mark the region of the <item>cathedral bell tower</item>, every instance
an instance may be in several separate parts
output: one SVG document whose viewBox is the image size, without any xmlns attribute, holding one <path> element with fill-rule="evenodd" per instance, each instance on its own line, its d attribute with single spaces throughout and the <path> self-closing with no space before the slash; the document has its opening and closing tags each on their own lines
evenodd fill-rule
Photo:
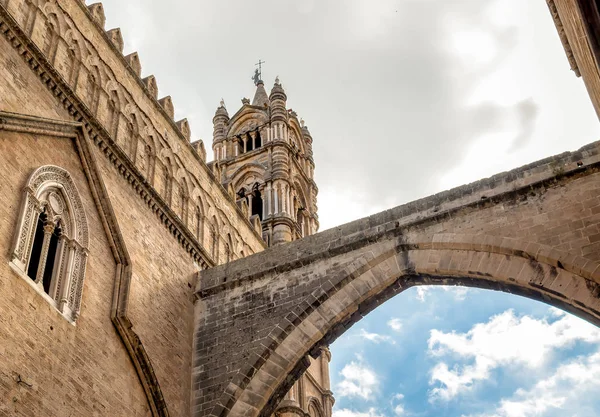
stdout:
<svg viewBox="0 0 600 417">
<path fill-rule="evenodd" d="M 293 110 L 286 108 L 287 96 L 277 77 L 269 95 L 257 69 L 254 79 L 256 88 L 253 100 L 243 98 L 241 108 L 230 118 L 223 100 L 217 109 L 214 117 L 213 150 L 215 159 L 212 165 L 215 173 L 226 189 L 231 189 L 235 192 L 237 203 L 253 224 L 259 222 L 263 238 L 269 246 L 285 243 L 315 233 L 319 228 L 316 200 L 318 189 L 313 179 L 314 167 L 312 148 L 312 138 L 308 129 Z"/>
</svg>

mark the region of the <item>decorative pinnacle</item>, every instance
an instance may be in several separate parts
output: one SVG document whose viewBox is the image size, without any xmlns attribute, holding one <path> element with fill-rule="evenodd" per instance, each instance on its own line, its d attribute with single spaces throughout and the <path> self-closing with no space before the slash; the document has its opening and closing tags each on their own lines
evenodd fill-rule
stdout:
<svg viewBox="0 0 600 417">
<path fill-rule="evenodd" d="M 220 102 L 220 106 L 225 108 L 225 103 L 223 97 Z"/>
<path fill-rule="evenodd" d="M 275 84 L 280 84 L 280 81 L 278 76 L 276 76 L 275 80 Z"/>
</svg>

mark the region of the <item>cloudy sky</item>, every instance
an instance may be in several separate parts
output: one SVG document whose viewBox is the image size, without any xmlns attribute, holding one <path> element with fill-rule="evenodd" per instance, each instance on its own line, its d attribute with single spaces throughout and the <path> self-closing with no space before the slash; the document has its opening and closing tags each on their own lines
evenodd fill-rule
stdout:
<svg viewBox="0 0 600 417">
<path fill-rule="evenodd" d="M 147 0 L 104 0 L 108 28 L 122 27 L 126 52 L 139 51 L 143 75 L 156 75 L 161 96 L 172 95 L 177 119 L 188 117 L 194 139 L 203 138 L 211 157 L 212 115 L 222 97 L 231 115 L 240 107 L 242 97 L 252 97 L 255 90 L 250 78 L 259 59 L 266 61 L 262 76 L 269 90 L 278 74 L 288 94 L 288 105 L 304 118 L 313 135 L 321 230 L 487 176 L 600 139 L 600 127 L 581 81 L 572 74 L 544 0 Z M 391 300 L 357 325 L 333 346 L 332 378 L 337 398 L 336 417 L 416 416 L 516 417 L 597 416 L 600 409 L 586 390 L 600 385 L 600 357 L 597 332 L 576 319 L 527 300 L 492 292 L 436 289 L 412 291 Z"/>
</svg>

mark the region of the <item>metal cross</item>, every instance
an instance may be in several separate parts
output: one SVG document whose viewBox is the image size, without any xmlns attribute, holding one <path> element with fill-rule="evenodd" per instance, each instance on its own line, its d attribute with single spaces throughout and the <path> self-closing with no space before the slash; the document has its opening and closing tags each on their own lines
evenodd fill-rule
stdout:
<svg viewBox="0 0 600 417">
<path fill-rule="evenodd" d="M 259 68 L 255 70 L 255 74 L 252 78 L 254 81 L 255 85 L 257 85 L 259 80 L 263 79 L 262 78 L 262 64 L 266 62 L 264 60 L 263 62 L 260 58 L 258 64 L 254 64 Z"/>
</svg>

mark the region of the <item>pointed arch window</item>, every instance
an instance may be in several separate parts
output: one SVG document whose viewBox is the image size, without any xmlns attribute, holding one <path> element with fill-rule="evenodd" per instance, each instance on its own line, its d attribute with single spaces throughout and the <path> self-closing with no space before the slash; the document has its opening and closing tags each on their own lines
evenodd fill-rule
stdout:
<svg viewBox="0 0 600 417">
<path fill-rule="evenodd" d="M 48 165 L 36 169 L 31 176 L 24 191 L 22 206 L 10 262 L 11 266 L 69 320 L 73 322 L 78 318 L 80 311 L 82 292 L 88 253 L 88 233 L 87 222 L 81 199 L 76 187 L 69 173 L 60 167 Z"/>
</svg>

